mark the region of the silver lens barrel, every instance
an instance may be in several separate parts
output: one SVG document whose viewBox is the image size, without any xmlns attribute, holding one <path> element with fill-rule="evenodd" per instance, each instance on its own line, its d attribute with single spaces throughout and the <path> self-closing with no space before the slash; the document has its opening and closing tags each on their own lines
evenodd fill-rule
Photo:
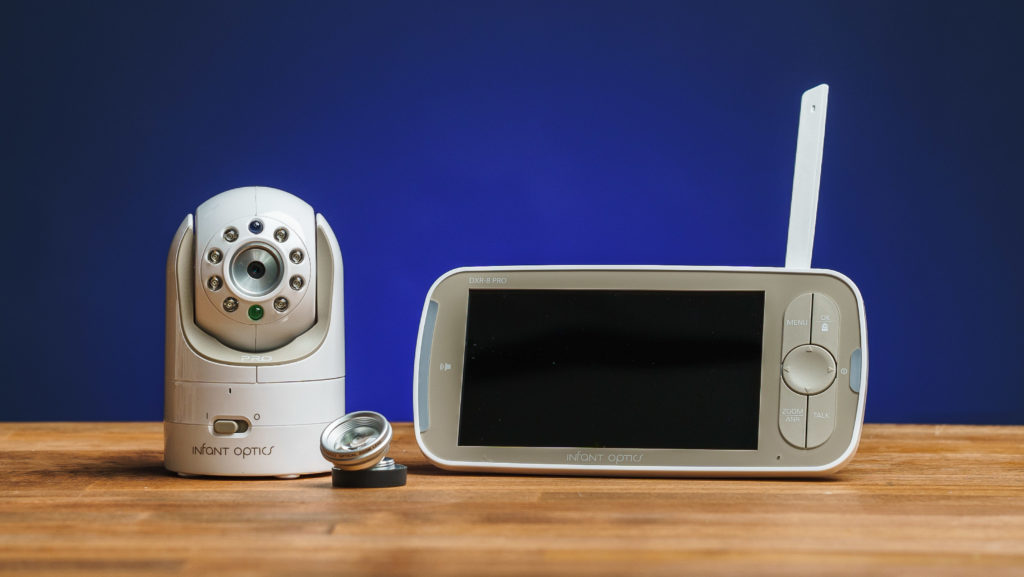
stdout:
<svg viewBox="0 0 1024 577">
<path fill-rule="evenodd" d="M 273 247 L 260 243 L 252 243 L 238 251 L 233 258 L 229 268 L 229 274 L 234 285 L 242 292 L 251 297 L 261 297 L 274 291 L 280 283 L 283 277 L 283 270 L 281 257 Z"/>
<path fill-rule="evenodd" d="M 347 414 L 331 423 L 326 427 L 321 436 L 321 454 L 338 469 L 344 471 L 355 471 L 372 468 L 380 462 L 387 454 L 392 437 L 392 427 L 383 415 L 372 411 L 360 411 Z"/>
</svg>

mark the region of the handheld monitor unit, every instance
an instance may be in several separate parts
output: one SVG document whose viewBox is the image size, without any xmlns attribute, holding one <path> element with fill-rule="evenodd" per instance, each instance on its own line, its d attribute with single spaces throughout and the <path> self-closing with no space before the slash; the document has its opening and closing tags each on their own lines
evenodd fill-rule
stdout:
<svg viewBox="0 0 1024 577">
<path fill-rule="evenodd" d="M 557 474 L 652 476 L 804 476 L 834 473 L 851 459 L 859 442 L 865 407 L 868 356 L 864 305 L 858 288 L 840 272 L 810 268 L 823 147 L 828 87 L 820 84 L 802 97 L 786 263 L 785 268 L 646 266 L 536 266 L 461 268 L 442 275 L 429 290 L 421 318 L 414 375 L 415 435 L 420 448 L 435 465 L 452 470 Z"/>
</svg>

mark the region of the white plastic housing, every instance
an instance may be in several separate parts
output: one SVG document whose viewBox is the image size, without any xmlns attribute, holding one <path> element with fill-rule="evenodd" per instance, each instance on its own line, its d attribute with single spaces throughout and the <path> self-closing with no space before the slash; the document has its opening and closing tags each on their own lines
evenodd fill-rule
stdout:
<svg viewBox="0 0 1024 577">
<path fill-rule="evenodd" d="M 316 252 L 315 237 L 315 213 L 311 206 L 295 196 L 279 190 L 265 187 L 243 187 L 220 193 L 197 207 L 195 218 L 195 262 L 199 271 L 194 280 L 195 293 L 203 298 L 195 298 L 195 319 L 198 326 L 228 346 L 250 352 L 265 351 L 283 346 L 312 326 L 316 318 L 316 298 L 305 298 L 316 291 Z M 266 294 L 252 295 L 237 285 L 230 271 L 236 256 L 242 256 L 249 247 L 259 247 L 273 254 L 282 271 L 282 280 L 275 289 Z M 251 305 L 262 306 L 264 317 L 255 321 L 248 318 L 247 311 Z M 227 313 L 222 304 L 225 298 L 234 298 L 238 303 L 237 310 Z M 274 301 L 278 298 L 287 298 L 288 308 L 283 312 L 275 310 Z M 302 279 L 304 285 L 296 291 L 287 283 L 293 276 Z M 207 285 L 211 277 L 220 278 L 223 284 L 214 291 Z M 249 230 L 250 222 L 260 222 L 264 227 L 258 234 Z M 287 239 L 279 242 L 273 236 L 276 230 L 286 231 Z M 214 263 L 209 260 L 210 251 L 216 251 L 221 255 L 220 262 Z M 227 229 L 234 231 L 238 238 L 230 242 L 224 238 Z M 293 250 L 303 257 L 297 264 L 288 259 Z"/>
<path fill-rule="evenodd" d="M 344 413 L 344 366 L 343 269 L 341 253 L 335 236 L 323 216 L 313 214 L 309 225 L 296 225 L 291 233 L 301 230 L 302 242 L 309 248 L 309 262 L 317 283 L 308 285 L 305 299 L 313 309 L 312 326 L 282 346 L 260 352 L 231 347 L 198 326 L 194 312 L 197 300 L 209 300 L 205 294 L 197 294 L 195 220 L 188 214 L 179 228 L 170 247 L 167 264 L 166 349 L 165 358 L 165 468 L 183 474 L 227 476 L 289 476 L 329 472 L 331 465 L 319 454 L 319 435 L 327 424 Z M 214 422 L 219 419 L 245 422 L 246 431 L 223 435 L 214 431 Z M 261 218 L 286 221 L 287 214 L 258 212 Z M 253 191 L 265 196 L 288 195 L 275 189 L 259 188 Z"/>
</svg>

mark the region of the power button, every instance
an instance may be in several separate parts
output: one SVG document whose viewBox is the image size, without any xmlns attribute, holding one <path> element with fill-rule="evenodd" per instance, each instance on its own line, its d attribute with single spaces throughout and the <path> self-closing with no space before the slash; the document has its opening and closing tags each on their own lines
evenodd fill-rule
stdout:
<svg viewBox="0 0 1024 577">
<path fill-rule="evenodd" d="M 230 435 L 244 432 L 248 430 L 248 424 L 246 421 L 237 419 L 215 419 L 213 422 L 213 433 L 221 435 Z"/>
</svg>

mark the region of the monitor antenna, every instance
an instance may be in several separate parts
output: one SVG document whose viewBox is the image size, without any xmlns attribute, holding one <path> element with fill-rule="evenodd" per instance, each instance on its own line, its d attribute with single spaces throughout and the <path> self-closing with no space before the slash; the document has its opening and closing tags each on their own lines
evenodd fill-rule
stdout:
<svg viewBox="0 0 1024 577">
<path fill-rule="evenodd" d="M 804 92 L 802 96 L 798 132 L 786 258 L 785 268 L 804 269 L 811 268 L 823 152 L 828 94 L 828 84 L 822 84 Z"/>
</svg>

